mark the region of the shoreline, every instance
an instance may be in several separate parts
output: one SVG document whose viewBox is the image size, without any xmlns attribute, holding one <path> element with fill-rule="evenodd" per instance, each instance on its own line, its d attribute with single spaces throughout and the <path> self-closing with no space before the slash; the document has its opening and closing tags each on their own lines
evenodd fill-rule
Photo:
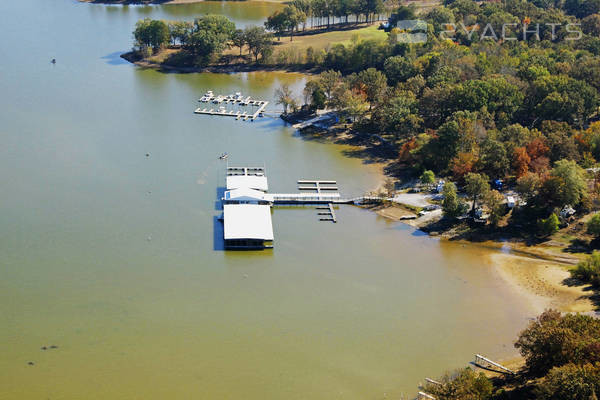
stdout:
<svg viewBox="0 0 600 400">
<path fill-rule="evenodd" d="M 431 238 L 436 238 L 440 240 L 457 242 L 465 245 L 488 249 L 487 261 L 494 271 L 514 295 L 524 299 L 538 314 L 549 308 L 553 308 L 563 312 L 597 313 L 600 311 L 595 303 L 594 292 L 589 284 L 581 284 L 570 280 L 569 268 L 577 264 L 579 258 L 567 254 L 553 253 L 543 245 L 528 246 L 518 241 L 510 241 L 506 242 L 494 241 L 473 242 L 466 240 L 454 240 L 450 237 L 425 232 L 421 228 L 429 223 L 432 218 L 427 216 L 414 218 L 414 214 L 410 208 L 396 204 L 373 207 L 363 207 L 385 218 L 406 224 L 426 233 Z M 387 178 L 382 170 L 382 182 Z"/>
<path fill-rule="evenodd" d="M 596 310 L 587 290 L 589 285 L 574 286 L 566 284 L 570 276 L 568 270 L 563 264 L 552 261 L 535 259 L 517 254 L 505 253 L 489 254 L 490 261 L 498 275 L 506 282 L 513 292 L 521 297 L 525 298 L 538 314 L 549 308 L 557 309 L 562 312 L 588 312 Z"/>
<path fill-rule="evenodd" d="M 144 59 L 138 59 L 135 52 L 130 51 L 120 55 L 121 58 L 139 67 L 147 69 L 152 69 L 160 72 L 179 73 L 204 73 L 208 72 L 213 73 L 234 73 L 257 72 L 291 72 L 302 73 L 308 75 L 318 74 L 321 71 L 315 68 L 311 69 L 296 67 L 277 65 L 250 64 L 246 63 L 224 64 L 211 65 L 204 67 L 181 67 L 158 63 Z"/>
</svg>

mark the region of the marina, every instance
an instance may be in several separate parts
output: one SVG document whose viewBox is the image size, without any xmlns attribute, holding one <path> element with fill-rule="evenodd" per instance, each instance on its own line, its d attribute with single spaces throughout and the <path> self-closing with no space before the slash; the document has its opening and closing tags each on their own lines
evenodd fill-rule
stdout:
<svg viewBox="0 0 600 400">
<path fill-rule="evenodd" d="M 331 180 L 298 180 L 298 190 L 312 192 L 292 193 L 268 193 L 268 184 L 264 166 L 260 167 L 252 166 L 227 166 L 226 190 L 221 200 L 223 207 L 223 215 L 218 219 L 223 220 L 225 249 L 264 249 L 273 248 L 274 237 L 271 214 L 271 207 L 278 205 L 321 205 L 316 207 L 319 220 L 337 223 L 337 218 L 333 204 L 358 204 L 365 201 L 365 198 L 343 199 L 338 192 L 337 181 Z"/>
<path fill-rule="evenodd" d="M 203 107 L 199 107 L 193 112 L 197 114 L 235 117 L 237 121 L 240 119 L 252 121 L 259 117 L 263 116 L 265 109 L 269 102 L 265 100 L 252 99 L 251 96 L 244 97 L 240 92 L 228 95 L 215 95 L 212 90 L 208 90 L 199 100 L 198 102 L 214 104 L 216 108 Z M 234 105 L 244 107 L 251 106 L 257 108 L 251 112 L 239 110 L 232 110 L 219 104 Z"/>
</svg>

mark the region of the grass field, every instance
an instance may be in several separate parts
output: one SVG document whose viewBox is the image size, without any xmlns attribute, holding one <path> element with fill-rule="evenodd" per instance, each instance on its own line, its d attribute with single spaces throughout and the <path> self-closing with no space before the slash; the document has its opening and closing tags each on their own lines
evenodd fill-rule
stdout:
<svg viewBox="0 0 600 400">
<path fill-rule="evenodd" d="M 373 25 L 364 27 L 357 29 L 353 29 L 329 31 L 321 33 L 315 34 L 294 36 L 292 42 L 288 36 L 281 37 L 281 41 L 276 41 L 276 51 L 287 48 L 295 47 L 300 50 L 304 50 L 311 46 L 315 49 L 322 49 L 328 46 L 339 43 L 344 44 L 349 44 L 355 34 L 360 40 L 377 39 L 387 39 L 387 33 L 382 30 L 377 29 L 378 23 Z"/>
</svg>

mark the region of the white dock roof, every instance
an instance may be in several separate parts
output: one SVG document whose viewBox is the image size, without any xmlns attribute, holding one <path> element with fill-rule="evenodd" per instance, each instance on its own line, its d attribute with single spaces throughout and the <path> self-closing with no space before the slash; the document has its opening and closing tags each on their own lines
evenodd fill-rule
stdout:
<svg viewBox="0 0 600 400">
<path fill-rule="evenodd" d="M 237 239 L 251 239 L 274 240 L 273 227 L 272 229 L 271 207 L 268 205 L 244 204 L 224 204 L 224 240 Z"/>
<path fill-rule="evenodd" d="M 229 201 L 229 200 L 252 201 L 258 201 L 265 200 L 266 193 L 261 191 L 252 189 L 244 188 L 236 189 L 226 191 L 224 195 L 224 200 Z"/>
<path fill-rule="evenodd" d="M 226 177 L 226 186 L 227 190 L 230 190 L 242 188 L 246 188 L 263 191 L 264 192 L 268 191 L 267 177 L 263 175 L 232 175 Z"/>
</svg>

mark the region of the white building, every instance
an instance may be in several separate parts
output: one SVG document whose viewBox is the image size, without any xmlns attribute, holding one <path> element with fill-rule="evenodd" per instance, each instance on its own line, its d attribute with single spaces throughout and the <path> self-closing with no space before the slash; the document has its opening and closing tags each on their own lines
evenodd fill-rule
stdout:
<svg viewBox="0 0 600 400">
<path fill-rule="evenodd" d="M 224 204 L 224 240 L 226 249 L 253 249 L 272 248 L 274 238 L 271 215 L 271 206 L 259 204 Z"/>
<path fill-rule="evenodd" d="M 223 205 L 224 239 L 226 249 L 257 249 L 272 248 L 274 239 L 271 214 L 271 201 L 267 193 L 268 187 L 267 179 L 264 173 L 264 167 L 228 167 L 226 182 L 227 189 L 222 200 Z"/>
</svg>

